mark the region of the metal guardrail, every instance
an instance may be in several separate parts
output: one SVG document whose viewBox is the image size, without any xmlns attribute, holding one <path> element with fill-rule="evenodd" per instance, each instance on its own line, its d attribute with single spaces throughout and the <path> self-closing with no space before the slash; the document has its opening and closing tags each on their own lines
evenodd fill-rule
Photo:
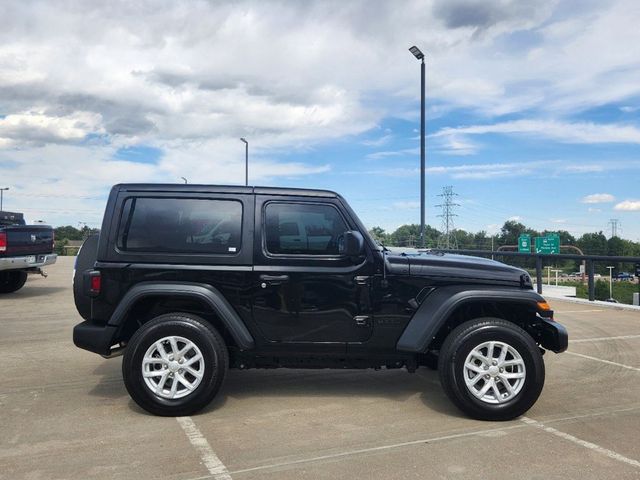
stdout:
<svg viewBox="0 0 640 480">
<path fill-rule="evenodd" d="M 437 249 L 437 251 L 466 255 L 495 257 L 493 256 L 533 258 L 536 258 L 536 280 L 538 293 L 542 293 L 542 273 L 543 268 L 542 264 L 544 259 L 560 260 L 574 260 L 586 262 L 586 274 L 588 278 L 588 293 L 590 302 L 595 300 L 595 291 L 594 266 L 595 262 L 640 263 L 640 257 L 620 256 L 590 255 L 566 254 L 547 254 L 525 253 L 509 251 L 475 250 L 463 250 Z"/>
</svg>

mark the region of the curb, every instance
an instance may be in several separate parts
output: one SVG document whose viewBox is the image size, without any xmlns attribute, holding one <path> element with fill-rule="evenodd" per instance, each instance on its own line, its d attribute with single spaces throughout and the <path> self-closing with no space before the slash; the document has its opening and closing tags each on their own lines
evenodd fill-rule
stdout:
<svg viewBox="0 0 640 480">
<path fill-rule="evenodd" d="M 609 302 L 599 301 L 600 300 L 591 301 L 584 299 L 572 297 L 556 296 L 548 294 L 542 294 L 547 298 L 555 300 L 559 300 L 577 304 L 589 305 L 593 306 L 596 305 L 600 307 L 606 307 L 611 309 L 620 310 L 624 310 L 640 312 L 640 306 L 636 306 L 624 304 L 618 304 Z"/>
</svg>

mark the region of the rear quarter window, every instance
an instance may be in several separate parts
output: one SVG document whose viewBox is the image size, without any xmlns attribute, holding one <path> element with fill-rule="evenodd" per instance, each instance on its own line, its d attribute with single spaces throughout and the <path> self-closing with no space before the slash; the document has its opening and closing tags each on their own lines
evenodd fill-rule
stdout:
<svg viewBox="0 0 640 480">
<path fill-rule="evenodd" d="M 219 254 L 234 255 L 238 253 L 241 247 L 243 206 L 241 202 L 233 200 L 178 198 L 131 197 L 124 201 L 118 232 L 117 246 L 119 250 L 129 252 L 205 254 Z"/>
</svg>

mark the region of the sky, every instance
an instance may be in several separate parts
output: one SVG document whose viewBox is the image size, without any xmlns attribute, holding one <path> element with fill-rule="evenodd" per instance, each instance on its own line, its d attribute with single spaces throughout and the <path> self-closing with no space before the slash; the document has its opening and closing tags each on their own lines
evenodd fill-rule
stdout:
<svg viewBox="0 0 640 480">
<path fill-rule="evenodd" d="M 451 185 L 456 193 L 455 226 L 495 234 L 506 220 L 514 219 L 539 230 L 567 230 L 575 235 L 601 230 L 610 235 L 609 220 L 618 219 L 618 235 L 640 241 L 640 1 L 598 1 L 440 0 L 426 1 L 145 1 L 73 2 L 6 0 L 0 3 L 0 187 L 4 187 L 4 210 L 24 212 L 28 221 L 43 220 L 54 225 L 99 226 L 110 186 L 125 182 L 178 182 L 224 184 L 244 184 L 244 137 L 249 141 L 249 184 L 330 189 L 342 193 L 368 227 L 380 226 L 390 232 L 404 223 L 419 223 L 419 184 L 420 64 L 407 49 L 416 44 L 426 53 L 427 143 L 427 222 L 438 229 L 442 188 Z"/>
</svg>

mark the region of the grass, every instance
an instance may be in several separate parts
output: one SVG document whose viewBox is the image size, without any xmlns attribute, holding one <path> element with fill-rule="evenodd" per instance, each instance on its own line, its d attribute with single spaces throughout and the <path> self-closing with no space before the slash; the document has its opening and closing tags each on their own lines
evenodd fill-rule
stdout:
<svg viewBox="0 0 640 480">
<path fill-rule="evenodd" d="M 633 293 L 640 292 L 638 284 L 630 282 L 613 282 L 612 291 L 614 299 L 621 303 L 628 304 L 632 304 L 633 298 Z M 595 296 L 596 300 L 605 300 L 609 298 L 609 284 L 608 280 L 596 280 L 595 287 Z M 563 285 L 576 287 L 576 297 L 581 298 L 588 298 L 588 286 L 586 283 L 578 282 L 565 282 L 561 284 Z"/>
</svg>

